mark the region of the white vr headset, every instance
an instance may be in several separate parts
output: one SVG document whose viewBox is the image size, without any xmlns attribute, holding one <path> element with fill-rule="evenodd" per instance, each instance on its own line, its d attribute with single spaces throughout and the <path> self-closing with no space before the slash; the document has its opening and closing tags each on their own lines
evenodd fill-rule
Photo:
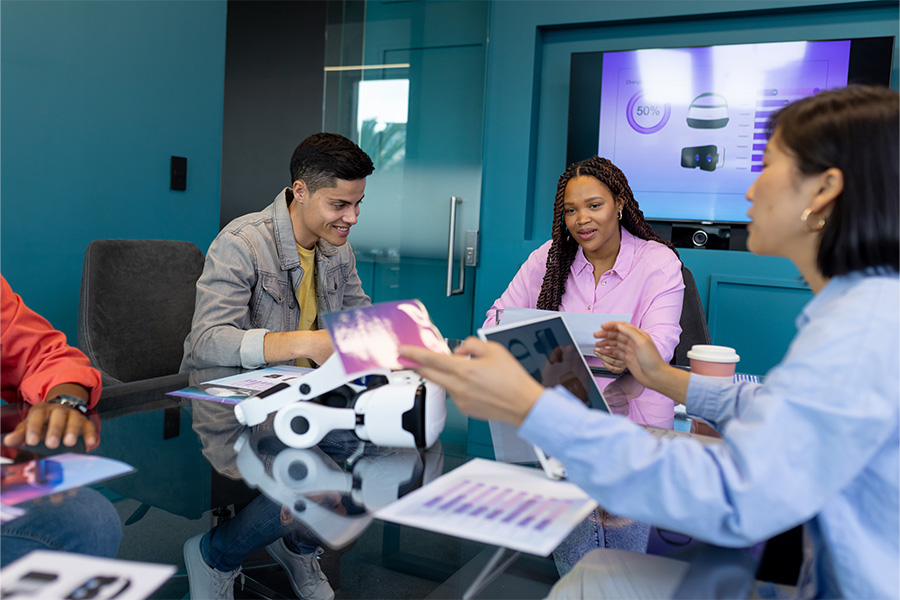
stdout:
<svg viewBox="0 0 900 600">
<path fill-rule="evenodd" d="M 321 367 L 291 382 L 279 384 L 257 395 L 242 401 L 233 408 L 237 419 L 242 425 L 253 426 L 262 423 L 273 411 L 275 433 L 284 444 L 294 448 L 308 448 L 316 445 L 332 430 L 352 430 L 361 439 L 377 445 L 423 449 L 432 446 L 443 430 L 446 418 L 445 390 L 408 370 L 398 371 L 379 369 L 347 375 L 336 352 Z M 355 383 L 367 375 L 369 379 L 367 386 Z"/>
</svg>

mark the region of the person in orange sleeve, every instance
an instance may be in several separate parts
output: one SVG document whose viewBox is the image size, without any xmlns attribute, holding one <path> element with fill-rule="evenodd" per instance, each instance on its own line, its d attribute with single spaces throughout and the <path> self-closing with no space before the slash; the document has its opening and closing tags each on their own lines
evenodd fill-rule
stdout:
<svg viewBox="0 0 900 600">
<path fill-rule="evenodd" d="M 20 296 L 15 294 L 5 279 L 0 275 L 0 398 L 9 403 L 25 402 L 32 405 L 25 419 L 11 432 L 2 439 L 7 446 L 35 445 L 43 441 L 48 448 L 55 449 L 61 443 L 66 446 L 75 446 L 79 437 L 83 437 L 87 449 L 95 448 L 99 440 L 96 426 L 84 414 L 97 404 L 101 391 L 101 376 L 81 351 L 67 344 L 65 335 L 52 327 L 48 321 L 25 305 Z"/>
</svg>

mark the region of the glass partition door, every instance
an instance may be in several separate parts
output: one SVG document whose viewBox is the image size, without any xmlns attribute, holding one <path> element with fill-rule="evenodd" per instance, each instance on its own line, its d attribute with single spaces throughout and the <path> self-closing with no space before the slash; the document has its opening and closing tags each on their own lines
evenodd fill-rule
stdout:
<svg viewBox="0 0 900 600">
<path fill-rule="evenodd" d="M 396 2 L 371 1 L 329 2 L 329 24 L 326 50 L 324 130 L 340 133 L 357 142 L 372 158 L 377 169 L 369 178 L 359 220 L 351 231 L 350 241 L 355 251 L 364 288 L 375 302 L 412 298 L 421 299 L 445 337 L 462 338 L 472 333 L 474 275 L 478 257 L 477 238 L 480 207 L 483 109 L 488 8 L 486 1 Z"/>
</svg>

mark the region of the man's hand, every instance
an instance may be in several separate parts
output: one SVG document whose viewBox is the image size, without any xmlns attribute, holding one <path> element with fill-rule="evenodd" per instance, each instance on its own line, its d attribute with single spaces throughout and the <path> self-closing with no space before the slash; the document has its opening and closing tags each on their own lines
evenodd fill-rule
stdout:
<svg viewBox="0 0 900 600">
<path fill-rule="evenodd" d="M 334 350 L 330 337 L 327 330 L 307 331 L 304 341 L 306 348 L 305 357 L 309 358 L 319 365 L 322 365 L 330 357 Z"/>
<path fill-rule="evenodd" d="M 503 346 L 495 342 L 483 342 L 471 336 L 455 349 L 453 357 L 413 346 L 400 346 L 400 356 L 421 365 L 413 368 L 421 376 L 445 388 L 462 412 L 479 419 L 504 421 L 520 426 L 544 389 Z"/>
<path fill-rule="evenodd" d="M 267 363 L 279 362 L 301 358 L 308 358 L 321 365 L 333 354 L 333 347 L 327 330 L 315 330 L 310 331 L 270 332 L 265 335 L 264 342 L 264 355 Z"/>
<path fill-rule="evenodd" d="M 63 445 L 71 447 L 75 445 L 79 437 L 83 437 L 86 449 L 90 451 L 98 445 L 98 440 L 95 426 L 88 418 L 77 410 L 58 404 L 42 402 L 31 407 L 25 419 L 17 425 L 15 429 L 4 437 L 3 442 L 7 446 L 36 445 L 43 441 L 48 448 L 53 449 L 57 448 L 62 440 Z"/>
</svg>

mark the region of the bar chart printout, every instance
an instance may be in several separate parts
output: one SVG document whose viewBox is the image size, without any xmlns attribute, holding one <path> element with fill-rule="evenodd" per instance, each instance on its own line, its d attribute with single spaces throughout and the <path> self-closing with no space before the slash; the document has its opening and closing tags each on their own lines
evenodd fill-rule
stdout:
<svg viewBox="0 0 900 600">
<path fill-rule="evenodd" d="M 595 507 L 596 503 L 574 484 L 548 479 L 542 470 L 476 458 L 377 512 L 376 518 L 542 556 L 548 556 L 578 523 Z"/>
</svg>

